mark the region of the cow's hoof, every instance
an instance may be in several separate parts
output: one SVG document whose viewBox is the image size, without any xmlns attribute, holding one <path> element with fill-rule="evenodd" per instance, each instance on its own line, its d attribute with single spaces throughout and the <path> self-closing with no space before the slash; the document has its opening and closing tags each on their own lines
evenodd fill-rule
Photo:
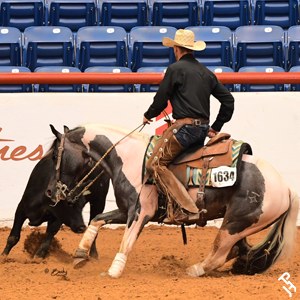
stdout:
<svg viewBox="0 0 300 300">
<path fill-rule="evenodd" d="M 40 264 L 43 260 L 44 258 L 40 256 L 35 255 L 32 259 L 32 262 L 35 263 Z"/>
<path fill-rule="evenodd" d="M 0 255 L 0 264 L 4 263 L 6 261 L 7 255 L 2 255 L 4 254 Z"/>
<path fill-rule="evenodd" d="M 85 266 L 88 261 L 86 258 L 75 258 L 73 262 L 73 265 L 74 269 L 79 269 Z"/>
</svg>

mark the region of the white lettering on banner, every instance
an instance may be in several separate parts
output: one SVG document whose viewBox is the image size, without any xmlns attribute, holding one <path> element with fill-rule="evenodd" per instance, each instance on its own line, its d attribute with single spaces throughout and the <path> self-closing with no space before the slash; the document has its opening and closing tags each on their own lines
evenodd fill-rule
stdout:
<svg viewBox="0 0 300 300">
<path fill-rule="evenodd" d="M 214 168 L 212 169 L 211 176 L 212 185 L 215 187 L 226 187 L 231 186 L 235 183 L 236 179 L 236 168 L 234 167 L 220 166 L 222 167 Z"/>
<path fill-rule="evenodd" d="M 289 297 L 292 297 L 292 293 L 288 290 L 293 289 L 295 293 L 296 292 L 296 288 L 290 281 L 286 281 L 290 278 L 290 274 L 287 272 L 285 272 L 279 279 L 278 277 L 278 281 L 282 280 L 284 281 L 286 285 L 291 286 L 287 289 L 284 285 L 283 287 L 289 295 Z M 286 275 L 286 279 L 284 278 Z"/>
<path fill-rule="evenodd" d="M 5 161 L 9 160 L 18 161 L 26 159 L 33 161 L 42 159 L 43 153 L 43 149 L 42 145 L 38 145 L 38 147 L 30 153 L 22 157 L 20 157 L 20 156 L 25 154 L 27 150 L 26 146 L 19 146 L 12 150 L 10 154 L 7 153 L 10 149 L 10 147 L 6 145 L 3 148 L 1 144 L 0 147 L 0 160 Z M 7 139 L 0 139 L 0 142 L 12 142 L 15 140 Z M 0 131 L 1 133 L 2 129 L 0 126 Z"/>
</svg>

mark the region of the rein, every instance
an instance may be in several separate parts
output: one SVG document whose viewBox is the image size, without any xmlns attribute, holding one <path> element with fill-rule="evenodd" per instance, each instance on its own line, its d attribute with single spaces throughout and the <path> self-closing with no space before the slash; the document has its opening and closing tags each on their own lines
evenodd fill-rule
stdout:
<svg viewBox="0 0 300 300">
<path fill-rule="evenodd" d="M 79 197 L 96 181 L 104 172 L 104 170 L 90 183 L 73 199 L 72 198 L 73 193 L 79 188 L 82 184 L 91 174 L 100 164 L 105 157 L 109 154 L 111 150 L 123 140 L 141 127 L 140 131 L 144 128 L 145 124 L 141 124 L 136 128 L 126 135 L 121 139 L 109 148 L 106 152 L 102 157 L 95 165 L 85 177 L 70 191 L 66 197 L 68 197 L 72 199 L 71 202 L 73 203 L 78 200 Z"/>
</svg>

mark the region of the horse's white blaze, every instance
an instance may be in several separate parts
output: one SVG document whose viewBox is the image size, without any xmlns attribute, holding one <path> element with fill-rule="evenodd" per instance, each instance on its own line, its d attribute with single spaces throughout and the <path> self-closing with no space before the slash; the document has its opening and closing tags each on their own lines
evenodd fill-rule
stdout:
<svg viewBox="0 0 300 300">
<path fill-rule="evenodd" d="M 142 169 L 143 165 L 143 161 L 146 148 L 149 141 L 149 136 L 138 132 L 133 132 L 127 137 L 118 144 L 115 148 L 119 157 L 121 157 L 123 163 L 122 170 L 126 177 L 132 185 L 136 188 L 137 192 L 139 192 L 142 184 L 141 179 Z M 123 138 L 130 133 L 130 130 L 121 127 L 102 124 L 88 124 L 82 126 L 86 128 L 86 131 L 83 137 L 82 141 L 89 151 L 90 149 L 90 142 L 94 140 L 97 135 L 104 135 L 109 138 L 112 144 L 119 142 Z"/>
</svg>

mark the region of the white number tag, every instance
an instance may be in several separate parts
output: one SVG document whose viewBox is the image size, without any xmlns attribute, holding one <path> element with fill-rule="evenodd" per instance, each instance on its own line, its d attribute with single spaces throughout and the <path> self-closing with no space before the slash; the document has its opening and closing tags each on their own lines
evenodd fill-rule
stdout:
<svg viewBox="0 0 300 300">
<path fill-rule="evenodd" d="M 213 186 L 216 187 L 224 187 L 231 186 L 235 183 L 236 179 L 236 168 L 234 167 L 235 168 L 224 166 L 220 166 L 222 167 L 214 168 L 212 169 L 211 176 L 211 181 Z"/>
</svg>

